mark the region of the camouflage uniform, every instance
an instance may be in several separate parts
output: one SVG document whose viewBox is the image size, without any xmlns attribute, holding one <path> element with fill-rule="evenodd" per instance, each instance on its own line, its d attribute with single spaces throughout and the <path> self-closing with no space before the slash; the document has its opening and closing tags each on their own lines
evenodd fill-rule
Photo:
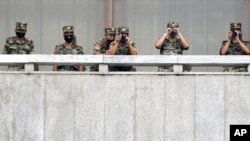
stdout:
<svg viewBox="0 0 250 141">
<path fill-rule="evenodd" d="M 82 46 L 75 45 L 71 48 L 67 48 L 65 44 L 65 43 L 61 44 L 60 44 L 56 46 L 55 50 L 55 54 L 68 55 L 81 55 L 85 54 L 83 52 Z M 60 66 L 56 67 L 58 68 L 58 71 L 77 71 L 78 69 L 78 65 L 68 66 L 68 65 L 66 66 Z"/>
<path fill-rule="evenodd" d="M 131 55 L 130 53 L 130 49 L 128 44 L 119 42 L 119 44 L 116 51 L 115 55 Z M 136 71 L 134 70 L 136 69 L 131 66 L 111 66 L 113 67 L 109 67 L 110 71 Z M 129 34 L 129 29 L 126 27 L 119 27 L 118 30 L 118 34 L 123 34 L 121 33 Z M 135 45 L 136 44 L 132 41 L 129 43 L 135 48 L 136 48 Z M 117 41 L 115 41 L 111 43 L 111 45 L 115 45 Z"/>
<path fill-rule="evenodd" d="M 77 45 L 73 43 L 71 48 L 67 48 L 66 45 L 66 43 L 63 43 L 56 45 L 55 49 L 54 54 L 67 55 L 82 55 L 84 54 L 82 46 Z M 57 66 L 57 71 L 77 71 L 78 69 L 78 65 L 65 65 L 61 66 Z M 73 32 L 73 26 L 64 26 L 63 29 L 64 33 L 67 32 Z"/>
<path fill-rule="evenodd" d="M 232 42 L 229 45 L 228 50 L 226 54 L 227 55 L 247 55 L 242 49 L 239 43 L 237 42 L 230 41 Z M 247 65 L 242 65 L 240 66 L 227 66 L 222 68 L 224 68 L 223 72 L 247 72 Z M 231 30 L 235 28 L 239 28 L 239 29 L 241 28 L 241 24 L 239 23 L 231 23 L 230 26 Z M 242 41 L 246 46 L 250 47 L 250 42 L 248 41 Z M 227 41 L 226 40 L 221 43 L 224 45 L 225 45 Z"/>
<path fill-rule="evenodd" d="M 102 54 L 106 53 L 107 50 L 109 50 L 109 46 L 110 44 L 106 38 L 102 38 L 104 39 L 99 39 L 94 45 L 93 54 L 95 55 Z M 116 34 L 116 29 L 112 27 L 108 27 L 103 30 L 105 30 L 105 34 L 114 35 Z M 90 67 L 90 70 L 93 71 L 99 71 L 99 69 L 98 65 L 94 65 Z M 101 48 L 97 48 L 98 45 Z"/>
<path fill-rule="evenodd" d="M 7 39 L 2 53 L 5 54 L 33 54 L 34 52 L 34 48 L 33 41 L 26 38 L 25 37 L 23 42 L 19 42 L 18 38 L 15 36 L 11 37 L 8 37 Z M 8 71 L 23 71 L 24 69 L 24 64 L 19 64 L 17 65 L 9 65 L 8 67 Z M 26 33 L 27 27 L 27 23 L 16 22 L 16 30 L 24 30 Z"/>
<path fill-rule="evenodd" d="M 160 55 L 182 55 L 183 51 L 184 50 L 188 50 L 184 48 L 182 43 L 180 39 L 178 39 L 174 42 L 170 42 L 170 41 L 167 37 L 164 41 L 160 50 Z M 173 72 L 173 65 L 166 65 L 162 66 L 159 66 L 158 69 L 159 72 Z M 169 22 L 167 26 L 169 28 L 178 28 L 179 26 L 179 24 L 174 22 Z M 189 66 L 184 66 L 185 68 L 185 70 L 190 70 L 186 68 Z"/>
<path fill-rule="evenodd" d="M 240 46 L 241 45 L 237 42 L 231 42 L 230 44 L 227 52 L 226 55 L 247 55 L 242 49 Z M 243 65 L 239 66 L 232 66 L 222 67 L 225 69 L 222 71 L 227 72 L 247 72 L 247 65 Z M 242 41 L 246 46 L 250 46 L 250 45 L 249 41 Z M 223 45 L 228 41 L 223 41 L 222 43 Z"/>
</svg>

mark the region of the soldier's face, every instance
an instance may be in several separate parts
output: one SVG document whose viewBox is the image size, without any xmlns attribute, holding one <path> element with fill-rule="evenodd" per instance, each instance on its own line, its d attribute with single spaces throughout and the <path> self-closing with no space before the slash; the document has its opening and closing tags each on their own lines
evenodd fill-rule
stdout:
<svg viewBox="0 0 250 141">
<path fill-rule="evenodd" d="M 70 36 L 74 36 L 74 33 L 72 32 L 66 32 L 65 31 L 64 36 L 68 36 L 66 37 Z"/>
<path fill-rule="evenodd" d="M 233 30 L 240 34 L 242 34 L 241 29 L 236 28 L 234 29 Z"/>
<path fill-rule="evenodd" d="M 26 30 L 16 29 L 15 32 L 16 32 L 16 36 L 20 38 L 23 38 L 25 36 L 26 32 Z"/>
<path fill-rule="evenodd" d="M 74 33 L 72 32 L 65 32 L 64 34 L 64 38 L 67 43 L 71 43 L 72 42 L 74 37 Z"/>
<path fill-rule="evenodd" d="M 115 34 L 107 34 L 106 37 L 107 40 L 114 40 L 115 38 Z"/>
</svg>

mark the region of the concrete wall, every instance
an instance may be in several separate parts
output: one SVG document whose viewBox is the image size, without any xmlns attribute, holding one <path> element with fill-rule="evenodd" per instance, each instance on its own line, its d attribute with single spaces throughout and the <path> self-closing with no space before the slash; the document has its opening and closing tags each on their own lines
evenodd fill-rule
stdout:
<svg viewBox="0 0 250 141">
<path fill-rule="evenodd" d="M 143 73 L 139 74 L 111 73 L 105 75 L 92 73 L 48 73 L 44 72 L 36 73 L 10 73 L 0 72 L 0 140 L 3 141 L 216 141 L 229 141 L 229 124 L 250 124 L 250 99 L 249 95 L 250 77 L 249 73 L 241 74 L 195 74 L 177 75 L 172 73 L 164 74 Z"/>
</svg>

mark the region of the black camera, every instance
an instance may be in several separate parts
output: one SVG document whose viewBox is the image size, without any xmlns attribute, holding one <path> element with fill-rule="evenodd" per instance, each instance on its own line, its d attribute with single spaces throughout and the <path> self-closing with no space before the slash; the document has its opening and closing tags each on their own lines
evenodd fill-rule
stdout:
<svg viewBox="0 0 250 141">
<path fill-rule="evenodd" d="M 233 30 L 232 31 L 232 36 L 234 39 L 237 35 L 237 32 Z"/>
<path fill-rule="evenodd" d="M 121 40 L 119 40 L 123 43 L 126 43 L 127 39 L 126 40 L 126 35 L 124 34 L 121 35 Z"/>
</svg>

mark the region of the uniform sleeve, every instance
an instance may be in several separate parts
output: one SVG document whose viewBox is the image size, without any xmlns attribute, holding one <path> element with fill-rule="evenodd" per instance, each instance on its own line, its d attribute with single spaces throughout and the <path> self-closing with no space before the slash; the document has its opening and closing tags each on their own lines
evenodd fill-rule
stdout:
<svg viewBox="0 0 250 141">
<path fill-rule="evenodd" d="M 135 43 L 131 41 L 131 45 L 135 48 L 136 48 L 136 44 Z"/>
<path fill-rule="evenodd" d="M 222 41 L 222 45 L 225 45 L 227 41 Z"/>
<path fill-rule="evenodd" d="M 178 39 L 178 44 L 181 48 L 183 50 L 188 50 L 190 48 L 184 48 L 184 47 L 180 39 Z"/>
<path fill-rule="evenodd" d="M 7 39 L 5 44 L 3 50 L 2 54 L 9 54 L 9 43 L 8 39 Z"/>
<path fill-rule="evenodd" d="M 58 54 L 58 52 L 60 45 L 56 45 L 54 52 L 54 54 Z"/>
<path fill-rule="evenodd" d="M 245 41 L 244 45 L 245 44 L 249 49 L 250 47 L 250 42 L 249 41 Z"/>
<path fill-rule="evenodd" d="M 29 54 L 34 54 L 34 44 L 32 40 L 28 41 L 31 43 L 29 43 L 30 49 Z"/>
<path fill-rule="evenodd" d="M 94 44 L 93 53 L 94 55 L 102 53 L 101 52 L 101 41 L 99 40 Z"/>
<path fill-rule="evenodd" d="M 83 50 L 83 47 L 81 45 L 81 54 L 84 55 L 85 54 Z"/>
</svg>

